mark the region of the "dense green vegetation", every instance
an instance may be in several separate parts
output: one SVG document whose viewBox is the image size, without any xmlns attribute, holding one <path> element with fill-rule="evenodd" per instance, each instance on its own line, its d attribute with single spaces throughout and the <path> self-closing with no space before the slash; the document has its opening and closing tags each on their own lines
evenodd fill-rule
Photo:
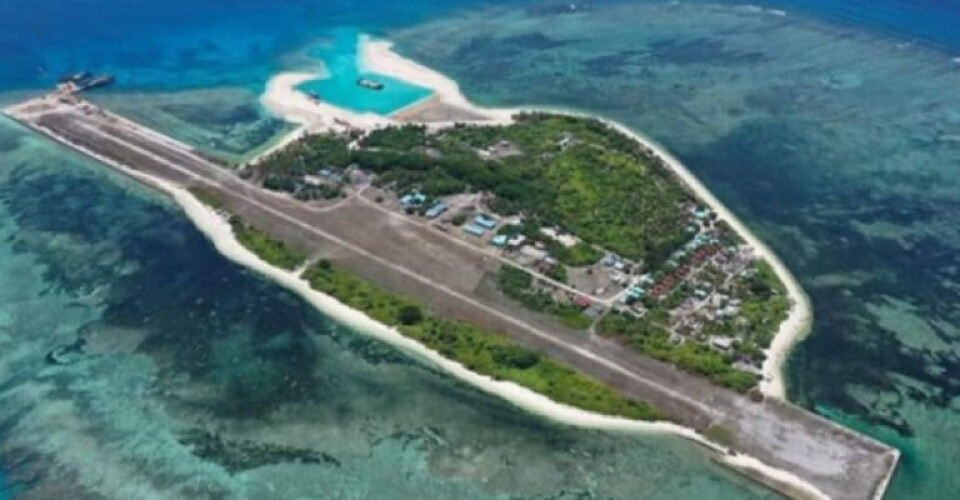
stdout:
<svg viewBox="0 0 960 500">
<path fill-rule="evenodd" d="M 707 346 L 694 342 L 673 343 L 669 333 L 648 320 L 635 318 L 621 313 L 610 313 L 597 324 L 597 333 L 618 338 L 630 346 L 652 357 L 675 365 L 686 371 L 705 376 L 715 383 L 743 393 L 754 387 L 759 380 L 757 375 L 732 368 L 732 356 L 720 353 Z"/>
<path fill-rule="evenodd" d="M 241 244 L 267 262 L 275 266 L 290 270 L 294 269 L 302 265 L 306 260 L 307 254 L 303 251 L 271 237 L 264 232 L 252 226 L 238 216 L 232 215 L 229 220 L 236 238 Z"/>
<path fill-rule="evenodd" d="M 559 304 L 550 294 L 533 289 L 533 276 L 526 271 L 509 266 L 502 266 L 498 276 L 498 284 L 500 289 L 506 296 L 518 301 L 528 309 L 553 316 L 569 327 L 581 330 L 588 328 L 592 322 L 590 318 L 583 314 L 580 308 L 572 304 Z"/>
<path fill-rule="evenodd" d="M 368 148 L 375 148 L 408 151 L 413 151 L 419 148 L 424 148 L 427 144 L 427 131 L 425 126 L 419 125 L 404 125 L 406 126 L 381 128 L 373 131 L 362 139 L 361 146 Z"/>
<path fill-rule="evenodd" d="M 432 134 L 417 126 L 394 127 L 370 133 L 355 150 L 347 147 L 352 138 L 328 135 L 308 136 L 266 159 L 260 166 L 264 178 L 293 178 L 325 168 L 342 169 L 352 164 L 377 174 L 381 185 L 392 185 L 398 193 L 415 188 L 432 197 L 470 191 L 485 191 L 494 194 L 493 209 L 503 215 L 521 212 L 543 224 L 558 225 L 590 243 L 657 266 L 686 238 L 679 205 L 688 198 L 658 159 L 643 152 L 637 142 L 595 119 L 547 114 L 521 114 L 516 123 L 507 127 L 458 126 Z M 587 245 L 557 256 L 574 265 L 588 263 L 598 255 Z"/>
<path fill-rule="evenodd" d="M 388 293 L 344 270 L 338 268 L 325 261 L 320 261 L 305 271 L 303 276 L 308 280 L 313 288 L 327 294 L 385 324 L 397 327 L 401 333 L 418 341 L 476 372 L 520 384 L 559 402 L 601 413 L 645 420 L 664 419 L 666 415 L 646 404 L 631 400 L 599 382 L 514 343 L 504 336 L 463 323 L 444 319 L 423 310 L 419 304 L 405 297 Z"/>
<path fill-rule="evenodd" d="M 522 234 L 541 245 L 561 264 L 540 269 L 555 281 L 567 282 L 568 268 L 596 264 L 608 250 L 638 261 L 660 281 L 671 254 L 690 240 L 688 216 L 682 208 L 691 198 L 658 158 L 649 154 L 636 141 L 596 119 L 537 113 L 520 115 L 514 124 L 505 127 L 462 125 L 434 132 L 415 125 L 388 127 L 362 135 L 318 135 L 306 137 L 264 160 L 254 174 L 267 185 L 294 192 L 300 197 L 336 197 L 340 190 L 304 187 L 302 177 L 328 171 L 336 175 L 353 166 L 376 175 L 376 182 L 398 194 L 420 192 L 430 200 L 453 194 L 479 191 L 492 194 L 488 207 L 501 216 L 523 214 L 521 225 L 505 225 L 498 229 L 498 234 Z M 729 283 L 724 272 L 704 273 L 712 288 L 731 285 L 724 293 L 740 301 L 729 305 L 734 312 L 705 317 L 701 325 L 676 329 L 689 340 L 675 343 L 660 325 L 670 322 L 669 312 L 691 297 L 695 290 L 683 278 L 663 296 L 643 299 L 649 311 L 644 320 L 617 314 L 609 315 L 597 326 L 601 334 L 615 336 L 644 353 L 742 392 L 754 386 L 759 377 L 732 367 L 737 360 L 759 362 L 789 310 L 789 302 L 782 284 L 767 264 L 757 264 L 756 269 Z M 498 275 L 500 291 L 529 309 L 554 317 L 571 328 L 587 330 L 593 321 L 578 307 L 540 288 L 529 273 L 507 266 Z M 569 248 L 540 232 L 542 227 L 553 227 L 576 235 L 583 241 Z M 730 353 L 719 352 L 704 343 L 713 335 L 736 338 Z M 736 245 L 740 241 L 724 222 L 718 222 L 719 246 Z M 413 308 L 406 310 L 404 326 L 421 324 Z M 468 220 L 465 214 L 456 214 L 451 222 L 458 227 Z M 671 268 L 693 263 L 689 255 Z M 425 211 L 430 201 L 409 212 Z M 385 315 L 396 321 L 395 310 Z"/>
<path fill-rule="evenodd" d="M 781 324 L 787 318 L 790 306 L 787 291 L 783 283 L 779 279 L 769 264 L 765 262 L 758 262 L 754 264 L 756 272 L 750 276 L 745 284 L 749 292 L 739 294 L 745 297 L 741 310 L 741 316 L 745 321 L 744 332 L 749 339 L 762 348 L 767 348 L 778 331 Z"/>
<path fill-rule="evenodd" d="M 603 257 L 603 253 L 595 248 L 591 245 L 583 242 L 581 242 L 569 248 L 559 244 L 547 246 L 550 253 L 562 263 L 574 267 L 579 267 L 591 265 L 596 263 Z"/>
<path fill-rule="evenodd" d="M 735 317 L 719 321 L 708 322 L 704 327 L 703 334 L 708 335 L 725 335 L 740 339 L 734 346 L 734 350 L 741 355 L 759 361 L 764 359 L 763 349 L 768 347 L 789 313 L 790 305 L 786 288 L 766 261 L 753 263 L 753 269 L 749 271 L 735 284 L 732 295 L 743 300 Z"/>
</svg>

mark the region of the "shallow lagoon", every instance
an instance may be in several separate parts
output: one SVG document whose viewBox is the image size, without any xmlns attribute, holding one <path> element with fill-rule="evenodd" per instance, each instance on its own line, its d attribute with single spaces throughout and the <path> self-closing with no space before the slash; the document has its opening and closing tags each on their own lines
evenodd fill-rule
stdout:
<svg viewBox="0 0 960 500">
<path fill-rule="evenodd" d="M 0 339 L 0 453 L 13 481 L 24 486 L 23 498 L 77 497 L 95 493 L 117 498 L 223 496 L 231 498 L 621 498 L 766 498 L 771 494 L 710 461 L 698 445 L 667 436 L 633 436 L 564 428 L 524 413 L 420 365 L 387 346 L 340 327 L 282 289 L 223 259 L 170 201 L 5 121 L 0 122 Z M 75 344 L 82 339 L 85 354 L 68 365 L 52 365 L 44 358 L 52 349 Z"/>
<path fill-rule="evenodd" d="M 955 52 L 931 48 L 914 41 L 876 35 L 851 24 L 833 26 L 799 14 L 738 5 L 644 2 L 595 7 L 575 13 L 555 8 L 488 8 L 392 33 L 402 51 L 455 77 L 470 96 L 489 105 L 539 104 L 588 110 L 622 121 L 669 147 L 776 250 L 810 293 L 815 311 L 814 333 L 794 354 L 789 364 L 790 398 L 902 448 L 905 456 L 891 490 L 890 498 L 956 498 L 960 482 L 955 472 L 960 453 L 960 272 L 955 261 L 960 249 L 960 71 Z M 960 16 L 944 17 L 936 25 L 953 25 L 960 33 Z"/>
<path fill-rule="evenodd" d="M 358 51 L 359 35 L 355 30 L 344 29 L 334 31 L 331 36 L 305 52 L 309 57 L 323 62 L 325 77 L 300 84 L 297 89 L 336 106 L 358 112 L 371 112 L 383 115 L 388 115 L 430 96 L 431 90 L 386 76 L 364 71 L 360 63 Z M 385 85 L 381 90 L 373 90 L 356 84 L 361 79 L 369 79 Z"/>
<path fill-rule="evenodd" d="M 707 463 L 698 449 L 672 438 L 628 438 L 554 428 L 409 363 L 305 310 L 299 301 L 219 259 L 169 203 L 4 123 L 0 131 L 0 308 L 0 435 L 18 427 L 20 439 L 4 441 L 3 459 L 18 481 L 38 477 L 36 497 L 92 475 L 110 478 L 115 496 L 146 483 L 112 461 L 87 469 L 89 456 L 113 456 L 149 464 L 156 480 L 252 496 L 269 488 L 288 488 L 289 495 L 323 493 L 491 497 L 490 483 L 503 484 L 500 494 L 576 497 L 585 492 L 624 498 L 743 498 L 765 494 Z M 816 335 L 801 346 L 791 365 L 792 396 L 828 415 L 899 445 L 906 453 L 890 498 L 953 498 L 960 487 L 953 471 L 958 460 L 957 337 L 958 185 L 956 68 L 949 55 L 899 40 L 744 7 L 655 4 L 598 8 L 573 23 L 551 4 L 446 19 L 395 35 L 407 51 L 460 79 L 472 96 L 488 103 L 541 103 L 595 110 L 636 127 L 671 147 L 780 253 L 811 293 L 817 313 Z M 267 75 L 278 69 L 304 68 L 298 49 L 337 24 L 384 30 L 384 24 L 415 21 L 458 6 L 448 2 L 387 5 L 385 11 L 337 7 L 329 2 L 293 2 L 286 8 L 168 2 L 135 12 L 106 0 L 73 1 L 79 12 L 53 16 L 61 35 L 46 39 L 50 27 L 15 22 L 0 34 L 0 85 L 14 89 L 48 84 L 36 70 L 42 62 L 51 73 L 82 67 L 114 71 L 128 84 L 97 98 L 121 112 L 141 112 L 159 128 L 219 154 L 241 156 L 283 130 L 251 110 Z M 48 350 L 83 333 L 107 339 L 147 337 L 136 346 L 106 342 L 114 353 L 68 368 L 48 368 L 41 360 Z M 225 456 L 200 458 L 179 441 L 200 423 L 227 443 Z M 310 390 L 278 390 L 279 405 L 261 394 L 287 378 Z M 279 462 L 230 474 L 238 456 Z M 305 428 L 316 432 L 307 446 L 293 450 L 274 447 L 303 437 Z M 267 381 L 250 392 L 230 393 L 234 380 Z M 941 15 L 939 43 L 960 32 Z M 0 4 L 1 20 L 14 19 L 20 0 Z M 28 3 L 53 14 L 64 2 L 41 0 Z M 113 12 L 109 26 L 95 24 L 106 6 Z M 264 405 L 274 409 L 266 416 L 243 413 Z M 184 26 L 180 34 L 163 32 L 172 21 Z M 281 462 L 294 458 L 317 462 L 304 466 Z M 64 457 L 57 465 L 45 459 L 50 452 Z M 323 452 L 342 462 L 335 472 Z M 210 436 L 193 433 L 193 447 Z M 214 86 L 221 101 L 202 94 Z M 40 418 L 22 425 L 22 414 Z M 118 95 L 138 91 L 135 101 Z"/>
</svg>

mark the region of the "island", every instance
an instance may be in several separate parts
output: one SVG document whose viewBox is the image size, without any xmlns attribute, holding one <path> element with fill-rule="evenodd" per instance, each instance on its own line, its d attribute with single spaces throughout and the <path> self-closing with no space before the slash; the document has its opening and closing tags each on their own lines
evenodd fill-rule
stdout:
<svg viewBox="0 0 960 500">
<path fill-rule="evenodd" d="M 760 379 L 766 352 L 790 309 L 785 286 L 771 268 L 730 226 L 676 178 L 656 155 L 625 135 L 592 118 L 540 113 L 519 113 L 510 125 L 463 125 L 433 130 L 414 124 L 309 135 L 238 171 L 242 178 L 320 208 L 359 194 L 365 199 L 457 239 L 502 262 L 500 269 L 491 279 L 500 295 L 562 328 L 610 337 L 643 353 L 743 393 L 755 388 Z M 325 287 L 324 291 L 348 301 L 352 294 Z"/>
<path fill-rule="evenodd" d="M 368 70 L 430 89 L 430 96 L 385 116 L 337 107 L 295 88 L 317 74 L 279 74 L 267 84 L 263 106 L 301 127 L 253 161 L 231 167 L 173 139 L 101 108 L 70 87 L 9 107 L 4 113 L 30 128 L 172 196 L 224 254 L 282 283 L 333 315 L 477 387 L 565 423 L 635 432 L 668 431 L 693 439 L 711 449 L 718 460 L 790 497 L 862 499 L 881 497 L 900 456 L 896 450 L 784 401 L 780 371 L 787 349 L 809 328 L 810 310 L 805 295 L 779 259 L 677 161 L 657 145 L 606 119 L 550 110 L 478 108 L 465 99 L 454 82 L 393 52 L 388 43 L 368 40 L 361 46 Z"/>
</svg>

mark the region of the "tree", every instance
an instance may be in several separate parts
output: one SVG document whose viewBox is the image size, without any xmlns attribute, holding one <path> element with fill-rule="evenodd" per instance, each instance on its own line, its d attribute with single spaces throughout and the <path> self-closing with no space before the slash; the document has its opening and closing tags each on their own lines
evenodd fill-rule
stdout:
<svg viewBox="0 0 960 500">
<path fill-rule="evenodd" d="M 409 326 L 420 323 L 423 319 L 423 313 L 419 307 L 411 304 L 402 307 L 398 312 L 398 319 L 401 324 Z"/>
</svg>

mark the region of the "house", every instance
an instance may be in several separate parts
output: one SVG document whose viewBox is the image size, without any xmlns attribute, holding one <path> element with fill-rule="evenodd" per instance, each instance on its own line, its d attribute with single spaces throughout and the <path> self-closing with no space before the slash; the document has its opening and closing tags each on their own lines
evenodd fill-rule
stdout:
<svg viewBox="0 0 960 500">
<path fill-rule="evenodd" d="M 576 298 L 574 302 L 576 306 L 582 309 L 585 309 L 591 306 L 592 303 L 588 298 L 581 296 Z"/>
<path fill-rule="evenodd" d="M 646 295 L 646 291 L 642 288 L 636 286 L 632 286 L 627 289 L 625 296 L 627 299 L 627 303 L 632 303 L 643 299 Z"/>
<path fill-rule="evenodd" d="M 426 201 L 427 197 L 418 191 L 413 193 L 409 193 L 405 195 L 400 198 L 400 203 L 405 207 L 411 207 L 418 206 L 422 204 Z"/>
<path fill-rule="evenodd" d="M 492 238 L 491 243 L 495 246 L 499 247 L 503 247 L 507 245 L 508 239 L 507 235 L 497 235 Z"/>
<path fill-rule="evenodd" d="M 484 228 L 468 223 L 462 227 L 463 231 L 467 233 L 478 237 L 482 237 L 486 231 Z"/>
<path fill-rule="evenodd" d="M 722 309 L 722 313 L 727 317 L 732 317 L 736 315 L 741 311 L 738 307 L 731 305 L 729 305 Z"/>
<path fill-rule="evenodd" d="M 723 336 L 710 336 L 710 344 L 714 347 L 720 350 L 725 351 L 729 351 L 733 346 L 733 340 L 731 337 Z"/>
<path fill-rule="evenodd" d="M 444 202 L 438 202 L 425 212 L 425 216 L 432 219 L 437 217 L 446 211 L 448 207 Z"/>
<path fill-rule="evenodd" d="M 518 235 L 511 236 L 507 242 L 507 246 L 511 248 L 515 248 L 523 245 L 526 240 L 526 236 L 518 234 Z"/>
<path fill-rule="evenodd" d="M 497 225 L 497 221 L 483 214 L 478 214 L 474 219 L 474 224 L 480 227 L 487 229 L 494 229 Z"/>
</svg>

